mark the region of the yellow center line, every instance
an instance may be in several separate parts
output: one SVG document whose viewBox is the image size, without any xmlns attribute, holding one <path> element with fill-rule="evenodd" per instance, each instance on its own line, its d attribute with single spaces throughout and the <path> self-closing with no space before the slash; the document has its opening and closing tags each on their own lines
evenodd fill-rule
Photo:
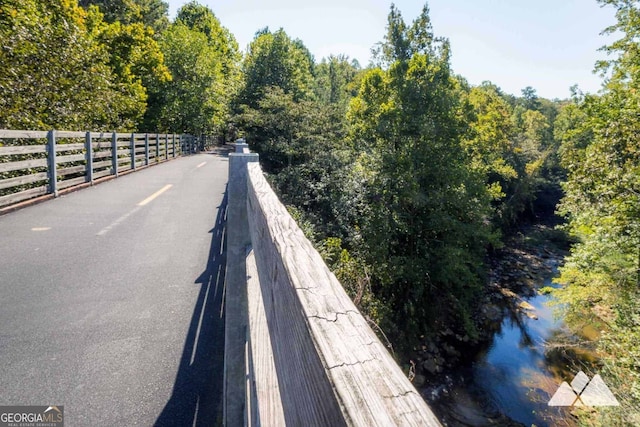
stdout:
<svg viewBox="0 0 640 427">
<path fill-rule="evenodd" d="M 139 203 L 138 202 L 138 206 L 144 206 L 149 203 L 155 199 L 163 193 L 172 187 L 172 184 L 168 184 L 156 192 Z"/>
<path fill-rule="evenodd" d="M 205 165 L 207 162 L 205 162 L 207 161 L 203 162 L 197 165 L 196 168 L 199 168 Z"/>
</svg>

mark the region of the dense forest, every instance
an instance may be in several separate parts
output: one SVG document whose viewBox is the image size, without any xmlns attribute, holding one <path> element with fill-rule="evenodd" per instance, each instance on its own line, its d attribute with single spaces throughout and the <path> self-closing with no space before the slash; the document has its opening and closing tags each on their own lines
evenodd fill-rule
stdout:
<svg viewBox="0 0 640 427">
<path fill-rule="evenodd" d="M 554 292 L 573 325 L 589 320 L 603 331 L 597 343 L 606 382 L 614 386 L 624 410 L 590 412 L 588 422 L 603 425 L 624 424 L 640 418 L 640 5 L 637 1 L 597 0 L 602 4 L 616 9 L 617 24 L 605 31 L 621 37 L 605 49 L 611 59 L 595 65 L 604 80 L 600 93 L 584 95 L 574 87 L 572 100 L 546 100 L 529 86 L 518 96 L 509 95 L 489 81 L 475 87 L 451 70 L 449 40 L 433 33 L 427 5 L 411 24 L 404 21 L 399 10 L 391 5 L 384 38 L 373 48 L 374 60 L 366 68 L 342 55 L 315 59 L 301 40 L 293 39 L 283 30 L 259 29 L 245 53 L 210 9 L 193 1 L 184 5 L 170 22 L 167 4 L 160 0 L 0 0 L 0 129 L 155 131 L 215 135 L 225 142 L 244 136 L 259 156 L 273 186 L 371 324 L 388 337 L 400 360 L 415 347 L 436 339 L 436 331 L 449 330 L 445 345 L 470 347 L 484 338 L 478 320 L 478 301 L 486 289 L 487 260 L 521 224 L 557 211 L 573 244 L 557 281 L 564 285 Z"/>
</svg>

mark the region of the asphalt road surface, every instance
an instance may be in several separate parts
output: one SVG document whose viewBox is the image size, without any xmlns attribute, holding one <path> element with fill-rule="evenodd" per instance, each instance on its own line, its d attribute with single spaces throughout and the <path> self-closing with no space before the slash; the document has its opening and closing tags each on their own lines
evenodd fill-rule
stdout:
<svg viewBox="0 0 640 427">
<path fill-rule="evenodd" d="M 0 405 L 64 405 L 65 426 L 171 426 L 218 425 L 221 419 L 222 366 L 224 331 L 221 306 L 225 263 L 223 247 L 228 165 L 225 155 L 207 153 L 181 158 L 137 172 L 30 207 L 0 217 Z"/>
</svg>

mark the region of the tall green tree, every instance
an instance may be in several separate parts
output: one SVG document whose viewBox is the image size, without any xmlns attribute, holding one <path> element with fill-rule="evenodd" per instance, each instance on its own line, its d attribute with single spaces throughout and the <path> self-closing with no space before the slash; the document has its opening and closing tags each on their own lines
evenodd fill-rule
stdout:
<svg viewBox="0 0 640 427">
<path fill-rule="evenodd" d="M 88 27 L 91 34 L 109 53 L 109 59 L 108 63 L 112 71 L 116 83 L 127 100 L 126 109 L 120 113 L 121 121 L 133 123 L 136 129 L 140 126 L 147 108 L 148 94 L 148 87 L 165 83 L 171 80 L 171 76 L 164 62 L 164 57 L 157 42 L 153 37 L 153 30 L 141 23 L 124 24 L 119 21 L 108 23 L 103 21 L 101 12 L 95 6 L 91 6 L 88 11 Z"/>
<path fill-rule="evenodd" d="M 146 128 L 179 133 L 204 134 L 214 134 L 222 131 L 226 121 L 227 108 L 222 67 L 217 53 L 209 44 L 205 34 L 191 29 L 180 22 L 171 25 L 163 35 L 160 44 L 167 66 L 171 72 L 172 78 L 170 82 L 161 83 L 152 88 L 150 106 L 145 119 Z"/>
<path fill-rule="evenodd" d="M 295 101 L 313 98 L 313 76 L 311 71 L 313 66 L 308 53 L 301 43 L 291 39 L 283 29 L 273 32 L 266 28 L 256 33 L 256 36 L 250 45 L 242 66 L 244 77 L 244 81 L 237 100 L 238 104 L 256 108 L 267 90 L 272 87 L 278 87 L 285 93 L 292 95 Z"/>
<path fill-rule="evenodd" d="M 87 9 L 93 5 L 97 6 L 104 15 L 107 22 L 110 23 L 119 22 L 124 25 L 140 23 L 152 29 L 155 34 L 159 34 L 167 28 L 169 24 L 168 15 L 168 3 L 161 0 L 78 0 L 79 5 Z"/>
<path fill-rule="evenodd" d="M 351 126 L 351 137 L 359 152 L 355 176 L 368 201 L 355 228 L 360 229 L 362 244 L 359 252 L 374 269 L 375 282 L 374 293 L 390 307 L 392 329 L 408 343 L 414 343 L 416 338 L 433 332 L 437 323 L 447 319 L 460 333 L 473 335 L 475 331 L 471 319 L 473 301 L 482 287 L 482 258 L 491 232 L 484 224 L 489 214 L 489 197 L 481 176 L 470 167 L 470 160 L 461 146 L 465 128 L 461 88 L 450 72 L 448 41 L 434 38 L 426 7 L 410 28 L 405 25 L 399 11 L 392 5 L 388 22 L 387 35 L 380 47 L 387 69 L 372 69 L 364 76 L 358 96 L 352 101 L 348 115 Z M 436 307 L 429 302 L 435 299 L 443 302 Z"/>
<path fill-rule="evenodd" d="M 230 101 L 239 83 L 238 64 L 239 55 L 236 41 L 227 29 L 223 27 L 210 9 L 191 1 L 178 11 L 176 21 L 164 32 L 160 40 L 160 46 L 172 78 L 170 82 L 156 84 L 151 88 L 148 113 L 145 117 L 145 124 L 148 129 L 159 129 L 174 132 L 185 132 L 197 134 L 217 134 L 223 136 L 227 131 Z"/>
<path fill-rule="evenodd" d="M 73 0 L 27 0 L 18 2 L 0 2 L 0 97 L 0 128 L 44 129 L 61 128 L 74 130 L 89 129 L 107 129 L 134 130 L 136 122 L 130 117 L 131 98 L 126 88 L 116 82 L 113 72 L 109 65 L 109 55 L 105 46 L 99 43 L 87 29 L 87 14 Z"/>
<path fill-rule="evenodd" d="M 315 66 L 315 92 L 318 100 L 326 104 L 332 104 L 346 109 L 350 100 L 357 95 L 360 79 L 362 72 L 357 62 L 350 61 L 347 56 L 340 55 L 323 58 L 321 62 Z"/>
<path fill-rule="evenodd" d="M 176 21 L 182 23 L 191 29 L 205 34 L 209 44 L 217 54 L 222 62 L 222 72 L 235 91 L 239 82 L 239 69 L 238 64 L 240 60 L 240 55 L 237 42 L 235 38 L 227 28 L 223 27 L 213 12 L 209 8 L 194 1 L 191 1 L 181 7 L 177 14 Z"/>
<path fill-rule="evenodd" d="M 275 106 L 273 94 L 278 93 L 283 96 L 282 101 L 290 101 L 289 105 L 281 104 L 278 108 L 285 115 L 308 111 L 310 103 L 315 102 L 312 58 L 307 49 L 300 41 L 292 40 L 283 29 L 273 32 L 266 28 L 257 32 L 242 65 L 244 78 L 235 101 L 236 123 L 243 130 L 254 150 L 261 153 L 263 167 L 270 172 L 277 172 L 288 166 L 301 163 L 292 159 L 292 152 L 311 149 L 313 140 L 308 137 L 314 132 L 304 131 L 305 125 L 311 127 L 312 121 L 293 123 L 285 118 L 279 126 L 273 127 L 263 122 L 273 116 Z"/>
<path fill-rule="evenodd" d="M 506 196 L 504 192 L 510 182 L 518 176 L 514 163 L 516 157 L 514 139 L 516 129 L 511 119 L 512 109 L 495 85 L 486 82 L 481 85 L 471 89 L 468 96 L 468 101 L 472 109 L 469 132 L 465 140 L 465 147 L 472 156 L 474 163 L 474 168 L 478 169 L 487 176 L 487 180 L 494 198 L 499 199 Z"/>
</svg>

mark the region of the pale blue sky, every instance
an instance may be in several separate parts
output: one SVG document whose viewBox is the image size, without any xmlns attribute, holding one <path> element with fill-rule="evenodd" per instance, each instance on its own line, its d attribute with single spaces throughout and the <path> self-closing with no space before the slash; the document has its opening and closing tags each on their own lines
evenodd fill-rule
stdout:
<svg viewBox="0 0 640 427">
<path fill-rule="evenodd" d="M 474 85 L 488 79 L 508 93 L 519 95 L 522 88 L 532 85 L 539 95 L 548 98 L 566 98 L 570 95 L 569 87 L 576 83 L 585 92 L 598 92 L 602 79 L 592 73 L 595 60 L 607 57 L 596 50 L 608 41 L 598 33 L 616 21 L 612 8 L 600 8 L 595 0 L 429 0 L 428 4 L 435 34 L 449 38 L 452 48 L 452 69 Z M 273 31 L 281 27 L 292 37 L 301 39 L 318 60 L 330 54 L 347 54 L 366 67 L 370 58 L 370 49 L 384 37 L 387 16 L 391 2 L 386 0 L 319 0 L 314 2 L 303 0 L 198 0 L 213 11 L 224 26 L 233 33 L 242 49 L 250 43 L 256 31 L 268 25 Z M 408 24 L 421 12 L 424 1 L 396 0 L 396 4 Z M 171 18 L 175 16 L 177 9 L 188 0 L 169 0 Z"/>
</svg>

